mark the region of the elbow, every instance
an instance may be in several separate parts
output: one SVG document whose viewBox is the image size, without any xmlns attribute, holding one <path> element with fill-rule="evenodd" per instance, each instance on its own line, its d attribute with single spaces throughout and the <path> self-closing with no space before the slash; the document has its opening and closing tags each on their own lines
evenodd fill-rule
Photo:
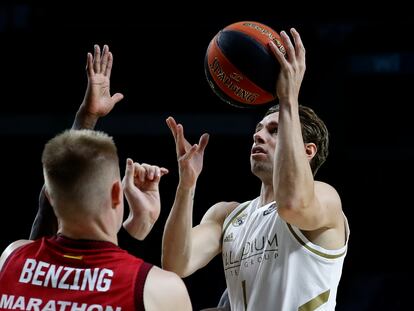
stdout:
<svg viewBox="0 0 414 311">
<path fill-rule="evenodd" d="M 278 213 L 282 219 L 289 223 L 292 223 L 292 220 L 299 218 L 304 212 L 306 208 L 307 204 L 305 200 L 297 199 L 290 199 L 288 200 L 278 200 Z"/>
<path fill-rule="evenodd" d="M 280 211 L 293 212 L 302 210 L 306 208 L 309 204 L 305 198 L 303 197 L 293 197 L 291 196 L 287 197 L 281 196 L 279 196 L 275 198 L 278 206 L 278 210 Z"/>
<path fill-rule="evenodd" d="M 187 277 L 189 274 L 184 270 L 187 270 L 183 267 L 177 264 L 172 262 L 163 256 L 162 255 L 161 265 L 164 270 L 168 271 L 173 272 L 179 276 L 181 278 Z"/>
<path fill-rule="evenodd" d="M 306 188 L 296 189 L 294 188 L 289 191 L 283 191 L 277 190 L 276 193 L 275 200 L 278 206 L 278 210 L 286 211 L 286 213 L 300 213 L 312 205 L 315 199 L 314 190 Z"/>
<path fill-rule="evenodd" d="M 167 249 L 163 243 L 161 258 L 161 267 L 165 270 L 173 272 L 182 278 L 186 277 L 192 274 L 189 267 L 190 262 L 189 257 L 184 254 L 178 254 L 167 247 Z"/>
<path fill-rule="evenodd" d="M 290 207 L 291 206 L 282 205 L 278 205 L 278 213 L 279 215 L 285 222 L 290 223 L 292 218 L 295 218 L 295 210 Z"/>
</svg>

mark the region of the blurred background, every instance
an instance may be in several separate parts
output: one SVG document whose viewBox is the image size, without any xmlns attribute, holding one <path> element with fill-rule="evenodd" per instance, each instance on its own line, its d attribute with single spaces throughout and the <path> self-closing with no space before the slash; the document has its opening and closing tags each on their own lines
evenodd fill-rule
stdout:
<svg viewBox="0 0 414 311">
<path fill-rule="evenodd" d="M 117 143 L 123 170 L 126 157 L 167 167 L 171 172 L 161 180 L 162 211 L 160 218 L 148 238 L 136 246 L 144 259 L 159 265 L 160 261 L 162 231 L 172 203 L 178 178 L 174 143 L 165 123 L 165 118 L 171 115 L 184 124 L 189 140 L 195 143 L 203 132 L 210 132 L 210 141 L 206 151 L 204 171 L 200 177 L 195 200 L 194 223 L 198 223 L 206 210 L 216 202 L 224 200 L 244 201 L 255 197 L 259 193 L 260 181 L 250 173 L 249 156 L 254 128 L 268 107 L 249 109 L 236 108 L 226 104 L 213 94 L 205 79 L 203 63 L 207 46 L 215 34 L 222 28 L 233 22 L 248 20 L 264 23 L 279 32 L 294 27 L 299 31 L 307 51 L 307 70 L 301 92 L 300 102 L 313 108 L 324 120 L 331 132 L 330 156 L 318 173 L 318 178 L 333 185 L 340 193 L 351 230 L 349 249 L 337 298 L 337 310 L 411 310 L 410 286 L 413 275 L 411 248 L 412 183 L 414 152 L 412 137 L 412 96 L 414 69 L 413 19 L 405 8 L 400 6 L 374 7 L 364 10 L 344 2 L 333 5 L 301 7 L 296 4 L 278 4 L 266 1 L 250 6 L 240 3 L 204 3 L 164 5 L 157 3 L 114 4 L 96 3 L 77 5 L 62 2 L 46 5 L 26 3 L 0 3 L 0 60 L 1 80 L 0 125 L 2 176 L 2 207 L 0 231 L 1 250 L 14 240 L 28 238 L 37 207 L 38 194 L 43 183 L 40 158 L 44 143 L 59 132 L 70 127 L 86 88 L 86 53 L 93 50 L 93 44 L 108 44 L 115 57 L 111 83 L 111 93 L 121 92 L 126 96 L 106 118 L 99 121 L 97 127 L 111 134 Z M 219 255 L 206 267 L 185 279 L 195 310 L 216 305 L 225 286 L 221 259 Z"/>
</svg>

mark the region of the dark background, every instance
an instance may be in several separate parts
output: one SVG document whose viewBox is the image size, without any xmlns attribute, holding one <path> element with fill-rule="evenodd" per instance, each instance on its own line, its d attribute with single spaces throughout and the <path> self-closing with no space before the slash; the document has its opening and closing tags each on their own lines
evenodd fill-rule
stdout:
<svg viewBox="0 0 414 311">
<path fill-rule="evenodd" d="M 113 135 L 118 146 L 122 170 L 127 155 L 137 161 L 156 164 L 170 168 L 170 173 L 161 181 L 162 209 L 160 219 L 147 239 L 138 245 L 144 259 L 159 265 L 162 230 L 174 197 L 178 177 L 174 144 L 165 122 L 167 116 L 171 115 L 184 124 L 189 140 L 195 143 L 204 131 L 211 134 L 205 157 L 205 166 L 197 187 L 194 222 L 198 223 L 205 211 L 214 203 L 224 200 L 245 201 L 259 194 L 260 182 L 250 172 L 249 155 L 254 127 L 268 107 L 241 109 L 223 103 L 212 93 L 204 77 L 203 60 L 208 43 L 219 30 L 231 23 L 244 20 L 252 20 L 264 23 L 278 31 L 296 27 L 301 35 L 307 51 L 307 69 L 299 101 L 311 107 L 325 120 L 331 134 L 330 157 L 318 174 L 318 178 L 333 185 L 341 195 L 344 209 L 351 227 L 351 239 L 339 289 L 337 310 L 408 310 L 412 276 L 411 199 L 414 152 L 411 126 L 412 96 L 414 69 L 413 19 L 408 10 L 395 4 L 385 7 L 373 6 L 365 10 L 345 2 L 317 7 L 301 7 L 297 4 L 254 3 L 203 3 L 166 5 L 159 2 L 127 4 L 94 3 L 77 5 L 60 2 L 54 5 L 0 3 L 0 65 L 1 75 L 0 125 L 2 176 L 2 207 L 0 233 L 0 245 L 2 249 L 14 240 L 28 237 L 37 208 L 37 198 L 43 182 L 40 158 L 44 143 L 58 132 L 70 127 L 86 87 L 85 61 L 87 52 L 93 50 L 93 44 L 108 44 L 114 55 L 111 92 L 122 92 L 125 96 L 108 117 L 100 121 L 97 127 Z M 205 268 L 185 279 L 195 310 L 216 305 L 225 286 L 220 256 Z"/>
</svg>

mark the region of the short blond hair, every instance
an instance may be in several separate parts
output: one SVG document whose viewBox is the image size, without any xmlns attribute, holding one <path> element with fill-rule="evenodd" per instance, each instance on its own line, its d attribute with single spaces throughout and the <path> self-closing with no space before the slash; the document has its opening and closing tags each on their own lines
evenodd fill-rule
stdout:
<svg viewBox="0 0 414 311">
<path fill-rule="evenodd" d="M 119 161 L 115 144 L 112 137 L 103 132 L 90 130 L 75 130 L 71 129 L 59 134 L 47 142 L 42 153 L 42 162 L 46 185 L 49 194 L 53 199 L 70 204 L 75 204 L 84 205 L 91 201 L 100 204 L 96 200 L 101 196 L 106 195 L 105 191 L 109 190 L 114 179 L 120 177 L 119 168 Z"/>
</svg>

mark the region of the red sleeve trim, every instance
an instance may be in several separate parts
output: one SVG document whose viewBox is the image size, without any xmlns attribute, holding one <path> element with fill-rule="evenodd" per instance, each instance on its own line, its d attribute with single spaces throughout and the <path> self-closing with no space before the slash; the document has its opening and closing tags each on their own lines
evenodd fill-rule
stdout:
<svg viewBox="0 0 414 311">
<path fill-rule="evenodd" d="M 138 272 L 138 277 L 137 275 L 135 286 L 136 300 L 137 310 L 140 311 L 145 311 L 144 300 L 143 293 L 144 295 L 144 288 L 146 279 L 149 272 L 153 265 L 145 262 L 143 262 Z"/>
</svg>

